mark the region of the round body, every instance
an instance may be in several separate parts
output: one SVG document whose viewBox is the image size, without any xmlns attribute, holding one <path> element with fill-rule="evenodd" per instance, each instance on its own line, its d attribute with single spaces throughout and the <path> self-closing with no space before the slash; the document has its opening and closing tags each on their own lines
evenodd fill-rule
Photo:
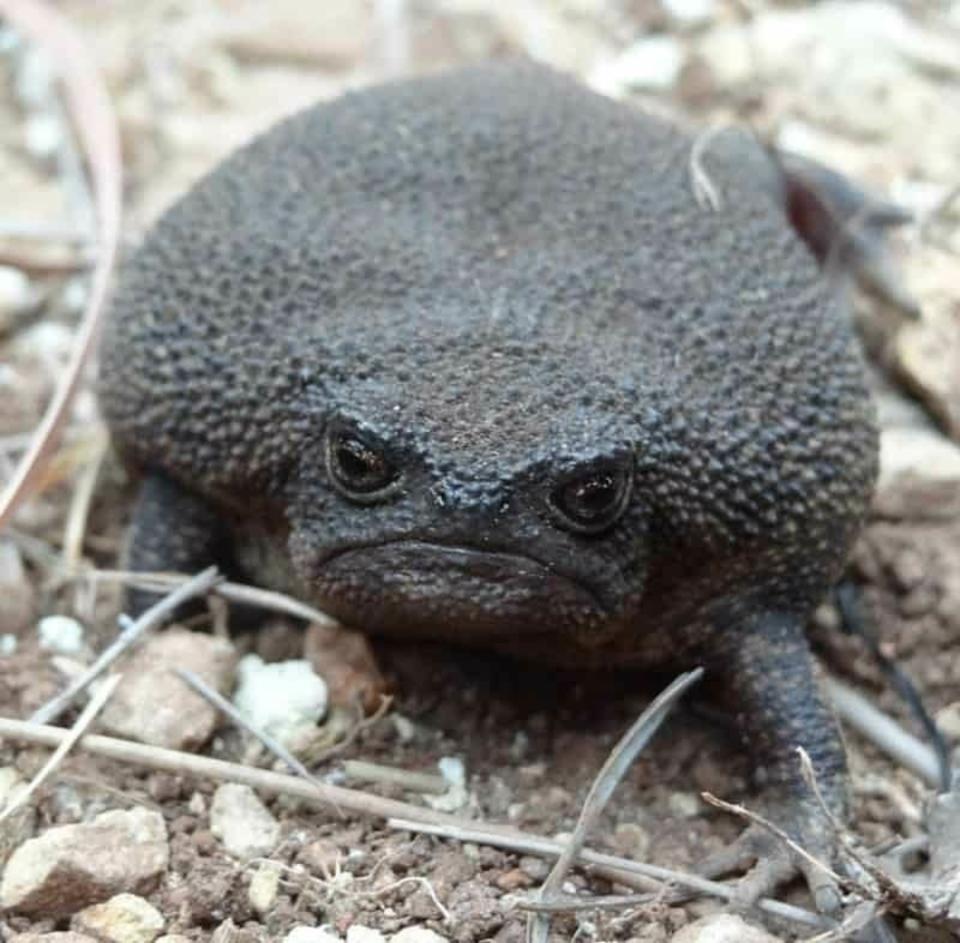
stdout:
<svg viewBox="0 0 960 943">
<path fill-rule="evenodd" d="M 863 515 L 875 473 L 876 441 L 862 370 L 844 307 L 831 296 L 811 253 L 789 225 L 771 157 L 746 134 L 730 131 L 702 140 L 538 66 L 499 64 L 343 96 L 288 119 L 225 162 L 162 217 L 127 267 L 102 352 L 102 403 L 116 441 L 130 463 L 168 478 L 215 509 L 245 570 L 264 584 L 295 592 L 361 629 L 429 635 L 583 663 L 646 662 L 686 654 L 758 610 L 807 615 L 834 580 Z M 699 193 L 697 173 L 708 177 L 716 206 Z"/>
</svg>

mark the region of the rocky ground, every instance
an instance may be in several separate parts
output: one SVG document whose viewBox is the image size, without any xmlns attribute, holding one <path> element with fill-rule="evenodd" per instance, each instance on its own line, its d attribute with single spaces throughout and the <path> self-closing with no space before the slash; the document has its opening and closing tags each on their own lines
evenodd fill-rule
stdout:
<svg viewBox="0 0 960 943">
<path fill-rule="evenodd" d="M 917 214 L 896 239 L 896 255 L 923 313 L 909 320 L 866 295 L 857 300 L 858 322 L 874 368 L 883 430 L 882 479 L 871 521 L 850 563 L 885 651 L 909 671 L 955 749 L 960 742 L 960 202 L 960 8 L 957 2 L 769 4 L 755 0 L 417 0 L 323 0 L 198 0 L 66 1 L 58 5 L 82 31 L 106 77 L 122 127 L 128 207 L 124 238 L 131 245 L 172 198 L 235 146 L 296 107 L 392 76 L 492 57 L 529 55 L 576 73 L 601 91 L 698 125 L 748 124 L 769 141 L 825 161 Z M 538 857 L 392 830 L 382 822 L 181 772 L 159 771 L 76 752 L 24 806 L 0 821 L 0 935 L 21 941 L 279 940 L 414 943 L 522 940 L 526 918 L 512 905 L 544 880 L 549 866 Z M 167 669 L 186 666 L 310 761 L 319 779 L 547 835 L 570 832 L 592 779 L 614 742 L 666 679 L 582 676 L 542 671 L 433 647 L 376 646 L 379 675 L 361 641 L 272 616 L 256 630 L 229 633 L 229 612 L 215 611 L 213 633 L 188 625 L 151 639 L 131 656 L 98 724 L 114 736 L 266 767 L 274 761 Z M 90 204 L 51 75 L 51 63 L 6 30 L 0 33 L 0 447 L 0 481 L 9 476 L 62 372 L 89 284 Z M 24 719 L 65 685 L 115 634 L 120 586 L 96 573 L 115 566 L 132 490 L 108 449 L 89 383 L 76 400 L 67 434 L 36 496 L 0 539 L 0 715 Z M 599 850 L 684 869 L 737 834 L 738 823 L 702 803 L 701 790 L 749 803 L 746 765 L 727 727 L 692 707 L 677 714 L 619 787 L 590 843 Z M 681 906 L 662 897 L 648 904 L 554 918 L 553 938 L 691 943 L 804 939 L 813 932 L 751 912 L 752 929 L 708 898 Z M 922 834 L 930 791 L 920 780 L 851 730 L 856 830 L 868 846 Z M 826 667 L 916 733 L 914 721 L 859 642 L 836 633 L 836 613 L 825 607 L 812 630 Z M 0 802 L 10 801 L 50 755 L 48 748 L 4 742 L 0 750 Z M 936 941 L 952 937 L 914 919 L 897 919 L 898 940 Z M 388 711 L 358 725 L 352 695 L 361 693 L 371 708 L 385 689 L 395 697 Z M 617 885 L 573 871 L 566 890 L 609 894 Z M 808 906 L 801 888 L 785 898 Z"/>
</svg>

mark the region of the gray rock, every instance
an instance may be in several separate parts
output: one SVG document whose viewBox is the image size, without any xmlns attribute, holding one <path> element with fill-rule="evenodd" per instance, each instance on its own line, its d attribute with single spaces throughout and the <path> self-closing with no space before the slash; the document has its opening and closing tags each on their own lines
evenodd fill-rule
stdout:
<svg viewBox="0 0 960 943">
<path fill-rule="evenodd" d="M 236 857 L 244 860 L 268 856 L 279 842 L 281 829 L 279 824 L 250 787 L 237 784 L 224 784 L 218 788 L 212 800 L 210 812 L 210 824 L 212 833 L 222 841 L 227 852 Z"/>
<path fill-rule="evenodd" d="M 700 919 L 682 929 L 672 937 L 671 943 L 781 943 L 780 939 L 759 928 L 750 925 L 738 916 L 727 914 L 714 914 Z"/>
<path fill-rule="evenodd" d="M 16 849 L 6 866 L 0 886 L 0 905 L 5 909 L 46 918 L 69 916 L 81 909 L 124 892 L 143 894 L 154 888 L 168 866 L 169 854 L 166 827 L 162 816 L 156 812 L 136 807 L 128 811 L 110 811 L 97 816 L 92 822 L 52 828 Z"/>
<path fill-rule="evenodd" d="M 36 811 L 33 804 L 27 803 L 8 816 L 0 828 L 0 865 L 6 862 L 17 847 L 32 837 L 36 824 Z M 14 766 L 0 767 L 0 809 L 4 809 L 20 795 L 28 785 Z"/>
</svg>

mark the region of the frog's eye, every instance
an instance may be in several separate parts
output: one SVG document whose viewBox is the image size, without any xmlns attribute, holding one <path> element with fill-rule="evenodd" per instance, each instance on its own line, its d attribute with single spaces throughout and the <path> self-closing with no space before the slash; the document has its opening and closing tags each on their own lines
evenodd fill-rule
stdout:
<svg viewBox="0 0 960 943">
<path fill-rule="evenodd" d="M 326 453 L 327 468 L 332 482 L 346 497 L 362 502 L 378 500 L 399 478 L 398 472 L 388 460 L 382 448 L 356 433 L 346 430 L 334 429 L 328 438 Z"/>
<path fill-rule="evenodd" d="M 611 463 L 565 479 L 550 493 L 549 506 L 562 525 L 573 531 L 584 534 L 597 534 L 611 527 L 625 510 L 630 496 L 632 477 L 627 467 Z"/>
</svg>

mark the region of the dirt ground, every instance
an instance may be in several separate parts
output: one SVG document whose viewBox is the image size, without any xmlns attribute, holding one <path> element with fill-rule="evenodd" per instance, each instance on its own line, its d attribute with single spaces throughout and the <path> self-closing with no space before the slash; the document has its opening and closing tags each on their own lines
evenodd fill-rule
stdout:
<svg viewBox="0 0 960 943">
<path fill-rule="evenodd" d="M 301 106 L 387 78 L 493 57 L 531 56 L 576 73 L 601 91 L 698 125 L 746 123 L 771 142 L 827 162 L 918 214 L 895 239 L 896 256 L 923 315 L 911 321 L 868 295 L 857 298 L 858 320 L 874 366 L 884 435 L 882 480 L 872 517 L 849 566 L 886 652 L 910 673 L 955 750 L 960 742 L 960 420 L 960 200 L 949 201 L 960 180 L 960 3 L 776 3 L 747 0 L 369 0 L 108 0 L 65 0 L 59 6 L 82 31 L 106 77 L 122 125 L 128 245 L 194 180 L 240 143 Z M 272 907 L 260 914 L 250 904 L 249 885 L 257 866 L 236 862 L 210 831 L 208 811 L 215 784 L 76 755 L 37 796 L 38 828 L 86 820 L 102 810 L 140 805 L 163 812 L 173 855 L 166 878 L 148 898 L 163 914 L 167 932 L 196 940 L 276 940 L 296 926 L 328 925 L 343 936 L 352 924 L 391 933 L 416 923 L 455 941 L 522 940 L 526 917 L 510 907 L 511 897 L 538 886 L 548 869 L 540 859 L 390 830 L 380 823 L 317 813 L 285 799 L 268 802 L 284 832 L 272 858 L 289 866 Z M 593 777 L 617 739 L 667 679 L 553 673 L 469 653 L 377 643 L 376 652 L 395 697 L 392 710 L 316 771 L 323 778 L 352 785 L 342 764 L 352 758 L 433 774 L 441 757 L 459 758 L 467 772 L 464 813 L 548 835 L 570 832 Z M 42 615 L 67 614 L 84 625 L 87 651 L 99 651 L 115 633 L 120 590 L 90 574 L 115 567 L 134 488 L 106 447 L 90 384 L 86 384 L 42 493 L 20 510 L 0 549 L 0 715 L 22 718 L 64 686 L 65 661 L 40 647 L 36 626 Z M 748 766 L 728 726 L 693 701 L 676 715 L 620 786 L 590 844 L 595 848 L 685 869 L 738 833 L 738 822 L 703 804 L 701 790 L 750 803 Z M 72 259 L 89 241 L 89 203 L 62 156 L 69 151 L 49 84 L 49 63 L 0 33 L 0 244 Z M 89 276 L 0 267 L 0 481 L 9 476 L 62 373 Z M 855 733 L 848 730 L 857 832 L 869 846 L 921 833 L 928 787 Z M 664 903 L 555 918 L 552 939 L 667 941 L 691 920 L 722 908 L 706 898 L 680 907 Z M 837 633 L 835 612 L 825 606 L 811 634 L 827 668 L 919 735 L 916 723 L 859 641 Z M 237 637 L 237 647 L 275 660 L 303 655 L 302 632 L 273 623 Z M 4 742 L 0 761 L 30 776 L 49 753 Z M 212 755 L 242 761 L 250 745 L 226 725 L 206 749 Z M 70 922 L 6 914 L 1 932 L 54 931 Z M 901 940 L 948 940 L 907 921 L 897 931 Z M 610 883 L 574 872 L 569 887 L 610 893 Z M 79 539 L 69 529 L 91 484 L 94 496 Z M 416 803 L 422 798 L 397 786 L 363 787 Z M 799 938 L 793 925 L 770 923 L 782 940 Z M 328 877 L 334 859 L 351 878 Z M 798 886 L 785 899 L 809 904 Z"/>
</svg>

